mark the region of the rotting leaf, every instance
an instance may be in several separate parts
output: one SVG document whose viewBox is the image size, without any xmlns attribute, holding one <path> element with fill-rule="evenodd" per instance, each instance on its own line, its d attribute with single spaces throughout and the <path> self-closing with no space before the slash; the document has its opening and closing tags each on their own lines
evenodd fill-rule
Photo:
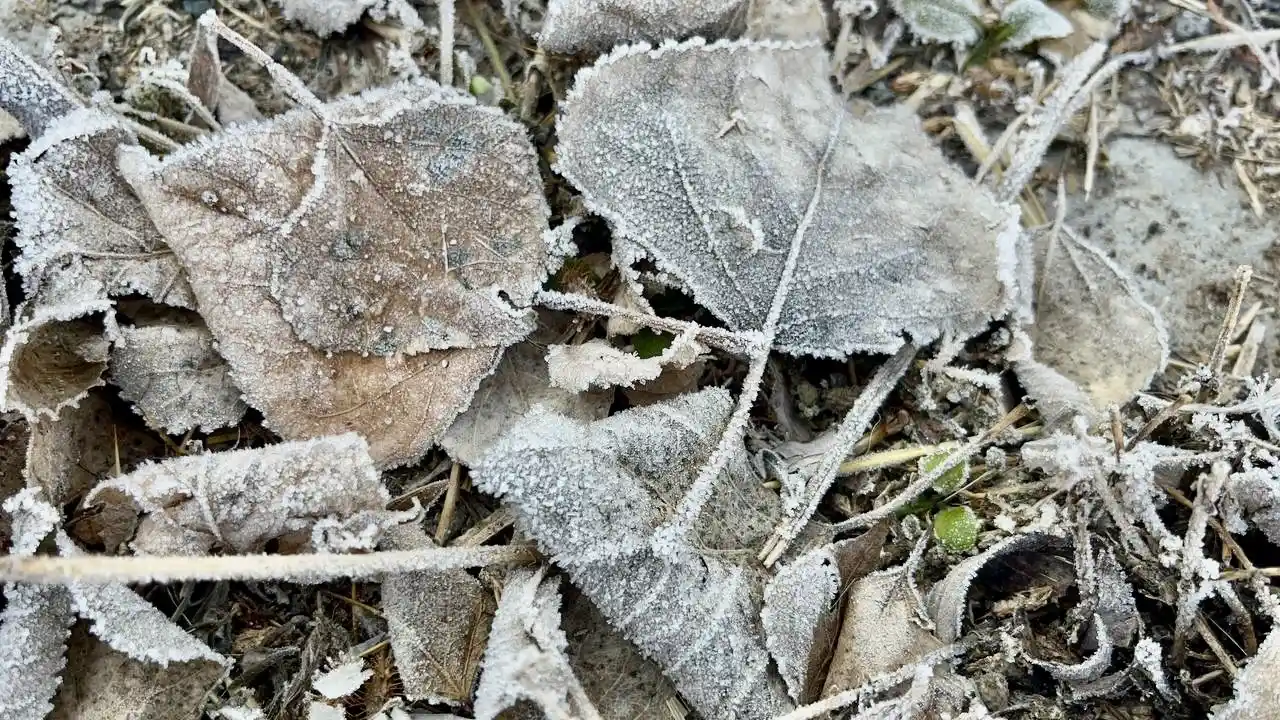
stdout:
<svg viewBox="0 0 1280 720">
<path fill-rule="evenodd" d="M 904 335 L 921 344 L 942 336 L 967 337 L 981 330 L 1009 304 L 1017 212 L 1000 205 L 941 156 L 909 110 L 898 108 L 853 115 L 827 81 L 826 56 L 820 47 L 751 42 L 704 43 L 696 40 L 652 49 L 645 45 L 621 48 L 578 75 L 559 124 L 558 170 L 584 193 L 588 208 L 611 221 L 616 249 L 626 258 L 650 257 L 691 291 L 695 299 L 735 330 L 769 330 L 772 304 L 783 296 L 772 345 L 788 353 L 840 358 L 854 351 L 892 353 L 904 344 Z"/>
<path fill-rule="evenodd" d="M 516 509 L 520 527 L 538 541 L 609 620 L 664 670 L 684 696 L 706 717 L 770 718 L 790 707 L 782 682 L 769 672 L 770 660 L 758 628 L 755 581 L 751 571 L 730 561 L 734 556 L 749 559 L 778 519 L 778 501 L 742 463 L 731 464 L 725 492 L 718 493 L 685 544 L 654 542 L 654 529 L 665 519 L 716 442 L 733 405 L 726 390 L 711 388 L 650 406 L 626 411 L 588 425 L 551 413 L 534 410 L 493 447 L 472 473 L 478 488 L 499 496 Z"/>
<path fill-rule="evenodd" d="M 1038 288 L 1034 322 L 1026 331 L 1032 341 L 1031 357 L 1015 357 L 1015 369 L 1032 397 L 1051 406 L 1096 417 L 1111 404 L 1125 404 L 1165 367 L 1169 356 L 1168 336 L 1161 315 L 1139 296 L 1129 275 L 1099 250 L 1063 226 L 1055 242 L 1043 241 L 1038 258 Z M 1084 393 L 1090 404 L 1081 407 L 1079 395 L 1062 392 L 1067 386 L 1045 380 L 1056 375 L 1070 381 Z"/>
<path fill-rule="evenodd" d="M 121 328 L 110 355 L 110 379 L 120 390 L 121 397 L 132 402 L 136 411 L 154 428 L 173 435 L 199 429 L 206 432 L 237 424 L 247 409 L 229 375 L 227 364 L 215 350 L 212 334 L 201 324 L 168 323 L 164 324 Z"/>
<path fill-rule="evenodd" d="M 410 699 L 457 706 L 469 702 L 478 674 L 495 607 L 492 593 L 475 577 L 463 570 L 388 574 L 382 585 L 382 604 L 396 666 L 403 684 L 405 696 Z M 399 549 L 434 546 L 432 540 L 417 527 L 401 526 L 388 533 L 389 545 Z"/>
<path fill-rule="evenodd" d="M 216 546 L 232 552 L 260 552 L 269 540 L 333 551 L 373 548 L 383 529 L 414 515 L 383 510 L 391 498 L 369 458 L 367 443 L 354 434 L 303 441 L 288 442 L 262 448 L 227 451 L 147 463 L 132 472 L 100 483 L 86 499 L 90 502 L 107 489 L 121 492 L 133 499 L 145 514 L 131 547 L 140 554 L 206 554 Z"/>
<path fill-rule="evenodd" d="M 934 635 L 922 627 L 917 617 L 918 601 L 912 591 L 908 567 L 900 566 L 870 574 L 854 583 L 845 598 L 844 618 L 822 695 L 828 697 L 861 686 L 872 679 L 914 664 L 942 645 Z"/>
<path fill-rule="evenodd" d="M 553 53 L 602 52 L 627 42 L 648 41 L 653 42 L 702 34 L 720 35 L 741 26 L 748 0 L 710 0 L 703 2 L 692 0 L 615 0 L 606 4 L 589 0 L 549 0 L 538 41 L 539 47 Z"/>
<path fill-rule="evenodd" d="M 207 692 L 223 677 L 225 670 L 219 663 L 206 660 L 175 662 L 163 668 L 141 662 L 115 650 L 92 636 L 82 624 L 74 629 L 68 650 L 69 662 L 50 720 L 193 720 L 201 716 Z"/>
<path fill-rule="evenodd" d="M 810 551 L 780 569 L 765 587 L 761 620 L 768 648 L 787 686 L 791 698 L 798 704 L 813 702 L 819 696 L 824 680 L 822 674 L 835 649 L 839 629 L 837 623 L 840 614 L 839 599 L 848 586 L 876 568 L 880 560 L 880 552 L 888 531 L 888 524 L 882 523 L 858 537 L 833 543 Z"/>
<path fill-rule="evenodd" d="M 476 694 L 475 713 L 477 720 L 494 720 L 499 713 L 523 700 L 533 701 L 551 718 L 579 718 L 583 720 L 602 720 L 573 671 L 566 655 L 568 641 L 560 625 L 561 598 L 557 582 L 546 580 L 544 568 L 535 571 L 514 569 L 508 576 L 497 609 L 484 658 L 484 669 Z"/>
<path fill-rule="evenodd" d="M 241 125 L 175 153 L 158 165 L 138 152 L 121 157 L 123 167 L 190 275 L 206 321 L 249 404 L 262 411 L 269 426 L 291 440 L 356 430 L 367 436 L 379 466 L 403 465 L 420 457 L 470 400 L 481 379 L 493 370 L 502 347 L 523 338 L 532 327 L 532 312 L 525 309 L 546 276 L 546 209 L 533 151 L 521 126 L 455 92 L 426 84 L 402 84 L 324 105 L 315 104 L 262 123 Z M 245 151 L 262 161 L 243 163 Z"/>
</svg>

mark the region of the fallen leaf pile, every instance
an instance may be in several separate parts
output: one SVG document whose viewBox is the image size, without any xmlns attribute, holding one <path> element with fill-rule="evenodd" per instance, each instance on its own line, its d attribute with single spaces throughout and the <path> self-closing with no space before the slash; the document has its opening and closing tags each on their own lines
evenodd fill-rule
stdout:
<svg viewBox="0 0 1280 720">
<path fill-rule="evenodd" d="M 553 720 L 992 717 L 1038 687 L 1068 704 L 1115 697 L 1124 687 L 1170 705 L 1198 684 L 1169 671 L 1208 630 L 1201 610 L 1218 602 L 1257 654 L 1220 718 L 1276 706 L 1265 677 L 1278 662 L 1274 636 L 1259 640 L 1235 580 L 1246 580 L 1273 622 L 1280 607 L 1231 534 L 1280 539 L 1280 388 L 1268 380 L 1230 382 L 1218 356 L 1168 399 L 1142 393 L 1170 363 L 1169 334 L 1126 270 L 1062 222 L 1028 230 L 1015 200 L 1028 179 L 1011 170 L 994 190 L 948 159 L 907 104 L 874 108 L 850 102 L 830 84 L 824 9 L 810 2 L 550 1 L 540 27 L 538 52 L 600 54 L 575 73 L 553 116 L 554 150 L 516 114 L 420 77 L 326 101 L 210 12 L 201 18 L 183 93 L 199 106 L 200 136 L 165 149 L 106 104 L 84 101 L 53 71 L 0 38 L 0 105 L 23 122 L 31 141 L 9 161 L 17 299 L 0 348 L 0 389 L 18 481 L 2 477 L 5 603 L 0 614 L 0 718 L 369 717 L 549 718 Z M 363 21 L 418 48 L 428 31 L 403 1 L 279 2 L 286 17 L 325 37 Z M 975 43 L 978 3 L 901 0 L 892 7 L 920 39 Z M 263 119 L 223 71 L 220 41 L 260 63 L 294 108 Z M 1044 124 L 1015 138 L 1011 156 L 1036 165 L 1085 79 L 1066 72 L 1039 109 Z M 1011 47 L 1072 34 L 1073 23 L 1036 0 L 1001 5 Z M 832 402 L 798 421 L 787 379 Z M 1059 633 L 1028 631 L 1048 605 L 1060 609 Z M 1173 624 L 1154 628 L 1150 604 L 1167 605 Z M 337 603 L 352 621 L 335 624 L 316 609 Z"/>
</svg>

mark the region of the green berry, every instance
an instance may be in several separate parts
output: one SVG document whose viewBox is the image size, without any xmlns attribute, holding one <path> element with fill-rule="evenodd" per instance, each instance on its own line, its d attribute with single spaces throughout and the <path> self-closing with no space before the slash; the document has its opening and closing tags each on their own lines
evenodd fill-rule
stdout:
<svg viewBox="0 0 1280 720">
<path fill-rule="evenodd" d="M 957 506 L 943 509 L 934 516 L 934 535 L 942 546 L 949 552 L 958 553 L 968 551 L 975 546 L 982 522 L 968 506 Z"/>
</svg>

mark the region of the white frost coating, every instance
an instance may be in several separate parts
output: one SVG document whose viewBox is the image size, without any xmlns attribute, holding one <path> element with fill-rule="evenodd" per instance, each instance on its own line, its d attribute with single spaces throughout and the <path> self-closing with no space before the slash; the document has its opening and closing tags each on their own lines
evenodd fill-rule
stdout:
<svg viewBox="0 0 1280 720">
<path fill-rule="evenodd" d="M 206 432 L 237 424 L 248 409 L 230 377 L 228 365 L 216 352 L 212 335 L 203 325 L 174 323 L 161 325 L 122 328 L 109 356 L 111 382 L 120 388 L 121 397 L 134 403 L 134 408 L 153 428 L 179 435 L 198 428 Z"/>
<path fill-rule="evenodd" d="M 979 20 L 983 11 L 974 0 L 892 0 L 892 6 L 899 16 L 903 18 L 914 34 L 922 40 L 961 45 L 968 45 L 978 41 L 980 34 Z"/>
<path fill-rule="evenodd" d="M 565 570 L 604 615 L 670 676 L 684 697 L 708 718 L 771 718 L 790 707 L 783 686 L 769 671 L 770 659 L 758 630 L 751 581 L 740 568 L 729 563 L 723 550 L 757 547 L 777 519 L 777 499 L 741 468 L 735 469 L 712 504 L 684 543 L 655 547 L 651 535 L 686 489 L 690 479 L 715 444 L 733 403 L 726 391 L 712 388 L 618 414 L 585 426 L 554 414 L 534 411 L 493 447 L 472 472 L 478 488 L 499 496 L 515 508 L 520 524 Z"/>
<path fill-rule="evenodd" d="M 324 672 L 317 672 L 312 678 L 312 688 L 326 698 L 332 700 L 343 698 L 355 693 L 373 674 L 372 670 L 365 669 L 364 659 L 355 659 Z"/>
<path fill-rule="evenodd" d="M 1040 39 L 1065 37 L 1073 32 L 1073 26 L 1067 18 L 1047 6 L 1040 0 L 1012 0 L 1001 12 L 1001 21 L 1013 27 L 1015 32 L 1004 42 L 1004 48 L 1020 48 Z"/>
<path fill-rule="evenodd" d="M 786 684 L 790 697 L 797 703 L 807 702 L 806 687 L 810 670 L 810 658 L 819 628 L 832 614 L 841 583 L 836 560 L 828 546 L 807 553 L 779 570 L 778 574 L 766 585 L 761 620 L 768 648 Z"/>
<path fill-rule="evenodd" d="M 548 348 L 547 361 L 550 382 L 555 387 L 574 392 L 584 392 L 591 388 L 633 387 L 637 384 L 657 379 L 667 366 L 682 370 L 694 362 L 708 350 L 695 340 L 692 331 L 687 331 L 674 339 L 659 357 L 646 358 L 612 347 L 607 341 L 593 340 L 577 345 L 553 345 Z"/>
<path fill-rule="evenodd" d="M 930 590 L 928 601 L 930 613 L 937 627 L 937 634 L 943 643 L 952 643 L 960 638 L 963 621 L 966 615 L 968 593 L 971 583 L 985 565 L 996 558 L 1009 553 L 1038 549 L 1050 541 L 1051 536 L 1037 533 L 1012 536 L 1001 541 L 979 554 L 965 559 L 953 567 L 943 579 Z"/>
<path fill-rule="evenodd" d="M 854 118 L 828 83 L 821 47 L 767 42 L 693 42 L 652 47 L 644 44 L 621 48 L 578 75 L 563 107 L 557 169 L 584 193 L 588 207 L 611 222 L 616 244 L 634 248 L 623 254 L 645 254 L 689 288 L 696 299 L 735 330 L 764 330 L 774 346 L 788 353 L 840 358 L 852 352 L 895 352 L 908 337 L 923 344 L 948 333 L 960 339 L 980 331 L 1009 307 L 1011 286 L 1003 276 L 1011 268 L 1016 210 L 999 204 L 944 159 L 907 110 L 882 110 Z M 746 227 L 722 208 L 748 208 L 760 227 Z M 784 299 L 775 329 L 765 327 L 775 298 Z"/>
<path fill-rule="evenodd" d="M 350 26 L 357 23 L 367 11 L 375 19 L 393 18 L 404 28 L 410 30 L 421 30 L 425 27 L 415 9 L 404 0 L 271 0 L 282 9 L 285 18 L 302 25 L 321 37 L 344 32 Z"/>
<path fill-rule="evenodd" d="M 720 34 L 737 24 L 747 5 L 747 0 L 615 0 L 606 3 L 595 0 L 549 0 L 538 39 L 540 48 L 554 53 L 572 53 L 584 51 L 606 51 L 622 43 L 644 41 L 656 42 L 671 38 L 681 38 L 696 34 Z"/>
<path fill-rule="evenodd" d="M 484 660 L 484 669 L 476 692 L 475 713 L 477 720 L 493 720 L 504 710 L 523 700 L 530 700 L 540 707 L 548 718 L 573 718 L 577 720 L 602 720 L 572 669 L 567 656 L 568 641 L 561 627 L 561 599 L 557 582 L 544 580 L 545 568 L 536 571 L 518 570 L 509 575 L 496 612 Z"/>
<path fill-rule="evenodd" d="M 144 464 L 131 473 L 100 483 L 87 497 L 89 503 L 103 490 L 112 489 L 126 494 L 146 513 L 132 546 L 142 554 L 205 554 L 216 546 L 235 552 L 259 552 L 268 541 L 291 533 L 308 532 L 321 519 L 332 518 L 343 522 L 325 528 L 355 533 L 370 525 L 378 527 L 400 515 L 384 509 L 390 497 L 372 463 L 365 440 L 354 434 L 303 441 L 287 442 L 272 446 L 178 458 Z M 377 540 L 374 535 L 362 549 L 371 549 Z"/>
<path fill-rule="evenodd" d="M 41 489 L 29 487 L 21 490 L 4 501 L 3 509 L 12 519 L 11 525 L 12 541 L 10 547 L 10 554 L 23 556 L 35 554 L 40 544 L 61 522 L 61 515 L 57 509 L 40 498 L 43 493 Z"/>
</svg>

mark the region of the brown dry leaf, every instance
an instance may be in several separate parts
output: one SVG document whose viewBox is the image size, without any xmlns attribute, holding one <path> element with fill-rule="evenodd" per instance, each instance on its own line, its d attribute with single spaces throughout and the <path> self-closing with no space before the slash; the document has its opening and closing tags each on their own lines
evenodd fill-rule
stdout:
<svg viewBox="0 0 1280 720">
<path fill-rule="evenodd" d="M 1168 336 L 1161 315 L 1138 295 L 1133 279 L 1101 251 L 1077 236 L 1065 226 L 1055 242 L 1042 241 L 1038 258 L 1038 286 L 1034 323 L 1026 330 L 1032 342 L 1031 357 L 1015 358 L 1015 367 L 1027 390 L 1039 402 L 1096 417 L 1109 405 L 1127 403 L 1165 367 L 1169 354 Z M 1073 392 L 1063 379 L 1075 385 L 1081 392 Z"/>
<path fill-rule="evenodd" d="M 826 545 L 804 554 L 781 569 L 765 588 L 761 620 L 766 636 L 766 643 L 793 700 L 801 705 L 817 699 L 823 685 L 823 673 L 835 649 L 840 611 L 838 600 L 851 584 L 877 568 L 888 529 L 886 522 L 857 537 Z"/>
<path fill-rule="evenodd" d="M 250 405 L 262 411 L 269 426 L 289 439 L 357 431 L 365 434 L 381 467 L 416 461 L 467 404 L 482 378 L 493 370 L 502 347 L 520 340 L 532 329 L 532 312 L 525 309 L 545 277 L 547 210 L 533 152 L 522 127 L 456 93 L 431 86 L 406 84 L 279 116 L 269 122 L 238 126 L 169 156 L 159 165 L 140 152 L 124 157 L 121 164 L 190 274 L 203 314 Z M 246 152 L 259 161 L 244 163 Z"/>
<path fill-rule="evenodd" d="M 387 620 L 391 646 L 406 698 L 456 706 L 469 703 L 477 679 L 496 604 L 492 593 L 476 578 L 463 569 L 433 572 L 412 572 L 389 574 L 382 583 L 382 609 Z M 388 543 L 394 550 L 435 546 L 432 541 L 418 526 L 401 526 L 388 533 Z"/>
<path fill-rule="evenodd" d="M 316 552 L 372 550 L 382 531 L 417 514 L 385 511 L 390 496 L 369 457 L 367 443 L 357 435 L 349 434 L 304 441 L 287 442 L 262 448 L 227 451 L 146 463 L 132 473 L 100 483 L 85 500 L 92 504 L 105 490 L 127 494 L 145 514 L 132 545 L 138 554 L 207 554 L 216 546 L 236 553 L 261 552 L 268 540 L 305 537 Z"/>
<path fill-rule="evenodd" d="M 93 388 L 102 385 L 110 346 L 109 333 L 115 329 L 114 311 L 101 284 L 89 278 L 77 286 L 67 287 L 63 281 L 75 282 L 73 273 L 64 277 L 56 277 L 42 288 L 40 293 L 18 307 L 0 353 L 0 403 L 5 409 L 19 411 L 30 420 L 38 417 L 55 418 L 67 407 L 75 405 Z"/>
<path fill-rule="evenodd" d="M 871 679 L 913 664 L 943 644 L 931 633 L 922 627 L 917 616 L 918 603 L 911 590 L 907 568 L 897 567 L 867 575 L 853 584 L 845 601 L 845 616 L 822 695 L 827 697 L 861 686 Z"/>
<path fill-rule="evenodd" d="M 223 676 L 224 668 L 216 662 L 201 660 L 170 663 L 166 668 L 141 662 L 115 651 L 89 633 L 84 622 L 74 629 L 68 649 L 68 662 L 50 720 L 178 720 L 200 718 L 205 702 L 205 696 Z"/>
<path fill-rule="evenodd" d="M 110 380 L 118 387 L 123 398 L 134 403 L 134 408 L 153 428 L 172 434 L 181 434 L 198 428 L 206 432 L 238 424 L 247 408 L 230 377 L 228 365 L 215 350 L 213 336 L 202 323 L 175 323 L 121 328 L 110 357 Z"/>
<path fill-rule="evenodd" d="M 0 417 L 0 504 L 26 487 L 23 471 L 30 434 L 30 427 L 26 421 L 15 414 Z M 7 512 L 0 507 L 0 553 L 7 553 L 10 547 L 11 518 Z"/>
<path fill-rule="evenodd" d="M 603 720 L 631 720 L 639 718 L 663 718 L 668 716 L 667 701 L 680 697 L 674 687 L 654 662 L 642 656 L 636 647 L 614 628 L 586 597 L 571 591 L 565 599 L 561 622 L 569 644 L 567 652 L 571 666 Z"/>
<path fill-rule="evenodd" d="M 225 77 L 217 46 L 217 35 L 207 24 L 197 23 L 191 52 L 186 88 L 196 98 L 223 124 L 261 119 L 261 115 L 250 96 Z"/>
</svg>

